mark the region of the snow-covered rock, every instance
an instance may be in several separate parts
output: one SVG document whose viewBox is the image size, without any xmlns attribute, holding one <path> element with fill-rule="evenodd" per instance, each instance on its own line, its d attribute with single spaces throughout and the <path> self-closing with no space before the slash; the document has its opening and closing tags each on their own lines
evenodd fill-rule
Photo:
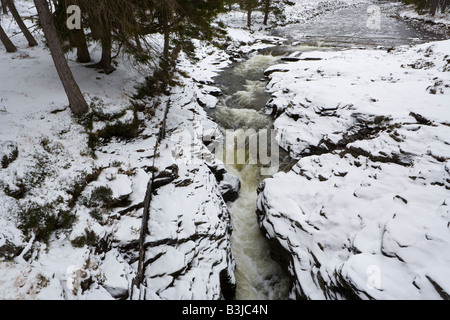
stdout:
<svg viewBox="0 0 450 320">
<path fill-rule="evenodd" d="M 207 119 L 205 110 L 197 103 L 193 96 L 185 103 L 186 91 L 174 92 L 173 97 L 180 97 L 179 102 L 172 105 L 167 122 L 168 128 L 176 127 L 171 137 L 164 141 L 160 150 L 161 155 L 156 162 L 159 168 L 166 167 L 154 178 L 158 186 L 153 195 L 148 224 L 148 234 L 145 241 L 146 290 L 145 297 L 149 299 L 190 299 L 213 300 L 233 297 L 235 281 L 234 276 L 234 262 L 231 252 L 231 225 L 230 216 L 219 184 L 227 172 L 218 173 L 214 168 L 223 168 L 223 164 L 216 163 L 213 157 L 202 142 L 202 136 L 205 129 L 217 126 Z M 182 115 L 186 112 L 194 116 L 194 120 L 178 122 L 179 118 L 190 119 Z"/>
<path fill-rule="evenodd" d="M 408 48 L 402 47 L 389 53 L 378 51 L 349 51 L 330 53 L 309 53 L 304 56 L 321 57 L 320 61 L 300 61 L 282 65 L 284 73 L 272 73 L 269 87 L 273 97 L 271 103 L 280 115 L 275 123 L 280 144 L 300 160 L 290 173 L 280 173 L 264 181 L 259 190 L 258 211 L 261 226 L 272 246 L 272 254 L 288 271 L 292 281 L 291 298 L 326 299 L 449 299 L 450 233 L 450 179 L 448 164 L 450 155 L 449 96 L 450 75 L 447 70 L 450 40 Z M 436 84 L 443 89 L 433 93 L 428 88 Z"/>
<path fill-rule="evenodd" d="M 238 198 L 240 189 L 241 183 L 238 177 L 235 175 L 229 173 L 226 173 L 223 179 L 220 183 L 219 188 L 223 197 L 226 202 L 230 201 L 232 202 L 236 200 Z"/>
<path fill-rule="evenodd" d="M 0 85 L 0 131 L 2 138 L 0 145 L 0 226 L 0 299 L 116 299 L 135 298 L 131 294 L 137 271 L 137 257 L 146 186 L 155 171 L 160 188 L 155 188 L 149 223 L 150 234 L 146 240 L 146 279 L 148 299 L 219 299 L 234 296 L 234 261 L 230 251 L 231 223 L 218 181 L 202 155 L 207 154 L 213 158 L 199 137 L 193 145 L 200 154 L 198 161 L 190 162 L 193 158 L 176 156 L 176 150 L 189 150 L 190 146 L 172 141 L 172 135 L 185 130 L 194 136 L 218 129 L 198 103 L 213 107 L 221 91 L 208 85 L 219 70 L 231 64 L 228 54 L 214 46 L 196 41 L 200 63 L 195 65 L 180 53 L 180 67 L 192 77 L 182 78 L 183 86 L 174 88 L 170 99 L 171 108 L 167 120 L 167 137 L 161 142 L 158 154 L 153 153 L 167 101 L 140 100 L 141 108 L 135 112 L 129 108 L 131 97 L 143 76 L 125 60 L 120 60 L 117 70 L 106 78 L 68 58 L 74 75 L 87 99 L 103 113 L 110 115 L 124 113 L 118 121 L 128 124 L 139 118 L 141 135 L 133 139 L 109 139 L 89 150 L 87 129 L 74 118 L 67 107 L 67 99 L 50 56 L 44 45 L 29 49 L 24 38 L 19 36 L 13 40 L 20 50 L 15 55 L 0 53 L 1 77 L 10 80 Z M 49 214 L 71 214 L 67 228 L 50 232 L 48 241 L 34 241 L 32 230 L 27 238 L 18 226 L 18 215 L 28 205 Z M 15 1 L 27 24 L 33 23 L 29 16 L 37 14 L 27 1 Z M 20 31 L 10 15 L 4 15 L 1 22 L 9 36 Z M 93 132 L 105 128 L 103 121 L 94 120 Z M 146 106 L 157 106 L 147 113 L 141 111 Z M 97 60 L 99 52 L 92 50 L 93 58 Z M 36 36 L 40 43 L 44 36 L 38 32 Z"/>
<path fill-rule="evenodd" d="M 102 263 L 102 269 L 105 279 L 103 283 L 104 288 L 116 299 L 124 299 L 128 298 L 130 285 L 127 274 L 132 273 L 124 266 L 128 265 L 123 261 L 123 259 L 120 254 L 115 250 L 111 250 L 106 254 L 104 259 Z"/>
</svg>

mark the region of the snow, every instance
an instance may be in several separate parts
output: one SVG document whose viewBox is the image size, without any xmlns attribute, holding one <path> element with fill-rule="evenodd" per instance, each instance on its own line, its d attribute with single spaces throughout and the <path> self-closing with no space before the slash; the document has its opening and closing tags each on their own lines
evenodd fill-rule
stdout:
<svg viewBox="0 0 450 320">
<path fill-rule="evenodd" d="M 331 136 L 336 139 L 335 133 L 349 127 L 354 120 L 354 114 L 361 113 L 373 116 L 386 115 L 405 121 L 409 120 L 411 111 L 433 121 L 442 123 L 448 120 L 449 112 L 445 91 L 448 91 L 449 77 L 443 70 L 446 66 L 446 53 L 450 51 L 449 43 L 445 41 L 437 44 L 419 46 L 413 49 L 402 48 L 392 53 L 381 53 L 377 51 L 346 51 L 334 53 L 319 52 L 305 53 L 302 57 L 320 58 L 325 60 L 313 61 L 300 61 L 271 67 L 270 70 L 289 70 L 289 72 L 277 72 L 270 75 L 271 79 L 268 88 L 273 97 L 271 104 L 278 111 L 287 111 L 275 122 L 275 128 L 279 130 L 281 145 L 286 148 L 290 148 L 293 155 L 298 156 L 310 145 L 316 145 L 324 137 Z M 424 60 L 435 66 L 431 69 L 425 68 L 417 69 L 410 66 L 422 58 L 421 53 L 427 51 L 437 52 Z M 443 90 L 436 94 L 430 94 L 427 90 L 437 84 Z M 298 126 L 295 121 L 297 117 L 308 126 Z M 323 117 L 317 115 L 333 113 L 336 117 Z M 301 143 L 290 143 L 299 137 Z M 366 64 L 369 59 L 371 64 Z M 291 92 L 284 94 L 286 90 Z"/>
<path fill-rule="evenodd" d="M 450 150 L 448 142 L 450 113 L 448 101 L 450 78 L 447 69 L 450 40 L 411 47 L 400 47 L 391 52 L 371 50 L 348 50 L 340 52 L 311 52 L 301 56 L 323 59 L 315 61 L 299 61 L 272 67 L 286 71 L 271 73 L 268 89 L 272 96 L 270 106 L 282 114 L 275 122 L 280 144 L 300 160 L 291 172 L 278 174 L 263 183 L 259 197 L 260 221 L 269 238 L 276 239 L 288 253 L 288 269 L 294 285 L 290 298 L 333 299 L 440 299 L 447 293 L 450 235 L 448 231 L 449 211 L 446 202 L 450 194 L 449 175 L 447 169 Z M 436 84 L 443 89 L 434 94 L 428 89 Z M 411 113 L 418 114 L 430 121 L 422 121 Z M 428 62 L 417 67 L 419 59 Z"/>
<path fill-rule="evenodd" d="M 180 69 L 185 68 L 190 77 L 182 79 L 184 87 L 175 88 L 170 98 L 172 106 L 167 122 L 169 136 L 162 143 L 155 164 L 153 151 L 164 111 L 165 101 L 141 101 L 149 106 L 157 105 L 153 119 L 141 112 L 136 115 L 144 124 L 142 136 L 126 141 L 114 138 L 97 146 L 93 156 L 87 145 L 89 131 L 73 117 L 67 107 L 67 101 L 48 50 L 42 45 L 29 49 L 24 39 L 18 35 L 11 38 L 20 50 L 13 54 L 0 53 L 1 82 L 0 93 L 0 156 L 11 160 L 7 167 L 0 170 L 0 245 L 1 299 L 130 299 L 132 282 L 136 276 L 137 243 L 141 226 L 142 206 L 153 164 L 158 172 L 177 162 L 173 152 L 178 145 L 169 132 L 190 132 L 194 136 L 202 136 L 204 131 L 213 131 L 218 128 L 207 116 L 197 99 L 202 99 L 212 108 L 217 102 L 217 90 L 206 85 L 223 68 L 231 63 L 228 55 L 214 46 L 196 42 L 201 63 L 195 65 L 184 56 L 180 55 Z M 148 299 L 202 298 L 220 300 L 225 283 L 221 277 L 223 273 L 228 276 L 231 286 L 234 280 L 229 235 L 231 225 L 218 183 L 203 158 L 193 163 L 187 156 L 179 165 L 182 176 L 167 188 L 174 188 L 171 194 L 159 189 L 152 205 L 151 235 L 147 241 L 169 240 L 149 249 L 148 261 L 152 250 L 167 252 L 148 266 L 149 277 L 142 289 Z M 134 120 L 134 114 L 130 108 L 130 97 L 145 74 L 126 59 L 119 58 L 117 70 L 111 75 L 100 74 L 74 62 L 74 53 L 68 53 L 69 63 L 87 101 L 106 114 L 124 114 L 110 123 L 129 123 Z M 67 210 L 76 215 L 77 220 L 69 230 L 60 230 L 52 234 L 47 244 L 27 240 L 18 226 L 17 214 L 19 209 L 33 203 L 43 205 L 54 202 L 57 209 Z M 97 187 L 106 187 L 112 191 L 113 208 L 100 208 L 101 217 L 94 217 L 88 200 Z M 96 243 L 77 248 L 71 242 L 86 236 L 86 231 L 92 232 L 99 238 Z M 16 34 L 18 29 L 9 16 L 2 16 L 2 25 L 8 34 Z M 16 1 L 20 13 L 25 17 L 36 14 L 27 1 Z M 178 226 L 179 202 L 174 201 L 175 190 L 179 190 L 178 199 L 184 199 L 183 223 Z M 85 178 L 87 182 L 76 200 L 71 193 Z M 197 151 L 209 154 L 200 139 L 195 139 Z M 93 132 L 105 128 L 105 122 L 93 121 Z M 99 59 L 100 49 L 95 45 L 90 48 L 94 59 Z M 26 188 L 24 195 L 14 197 L 7 195 L 22 190 L 21 180 Z M 188 178 L 195 180 L 192 184 L 177 188 Z M 80 274 L 83 285 L 73 287 L 74 282 Z M 17 279 L 27 278 L 26 285 L 17 285 Z M 35 31 L 35 35 L 42 44 L 43 35 Z M 18 158 L 11 156 L 17 144 Z M 10 251 L 18 251 L 15 258 L 11 259 Z M 204 187 L 205 191 L 200 193 L 196 191 Z M 72 198 L 76 202 L 68 207 Z M 172 272 L 186 270 L 177 275 Z M 158 274 L 160 281 L 153 277 Z M 181 227 L 183 232 L 176 232 Z"/>
<path fill-rule="evenodd" d="M 234 261 L 231 251 L 231 220 L 224 198 L 227 192 L 237 193 L 240 179 L 226 172 L 220 182 L 215 175 L 224 165 L 212 158 L 200 138 L 219 130 L 204 109 L 220 108 L 218 96 L 222 93 L 214 86 L 214 78 L 225 68 L 254 52 L 283 43 L 285 39 L 267 35 L 260 13 L 255 13 L 255 23 L 251 30 L 245 29 L 245 12 L 236 10 L 218 17 L 228 25 L 227 50 L 195 40 L 197 63 L 192 62 L 182 53 L 177 67 L 190 76 L 181 79 L 183 86 L 173 88 L 170 98 L 144 99 L 142 103 L 156 107 L 153 118 L 140 111 L 137 116 L 144 124 L 142 135 L 130 140 L 112 139 L 91 150 L 87 146 L 88 130 L 73 117 L 67 107 L 67 100 L 41 33 L 34 33 L 41 45 L 30 49 L 9 16 L 2 16 L 1 24 L 20 50 L 13 54 L 0 53 L 0 161 L 6 156 L 8 162 L 0 171 L 0 299 L 135 299 L 141 291 L 146 299 L 222 299 L 224 287 L 235 284 Z M 346 298 L 344 289 L 353 288 L 361 298 L 438 298 L 448 291 L 449 241 L 448 230 L 450 195 L 448 191 L 450 170 L 449 154 L 448 63 L 449 41 L 409 48 L 403 47 L 388 53 L 378 51 L 306 52 L 300 58 L 320 58 L 324 60 L 294 62 L 273 67 L 287 72 L 272 72 L 268 90 L 274 96 L 270 105 L 282 114 L 275 123 L 280 144 L 301 160 L 289 174 L 281 173 L 265 182 L 259 198 L 262 225 L 269 237 L 277 239 L 293 256 L 288 269 L 294 280 L 291 297 Z M 89 103 L 107 114 L 125 113 L 118 121 L 127 123 L 134 119 L 129 98 L 145 74 L 130 62 L 120 57 L 117 69 L 112 75 L 99 74 L 74 62 L 74 53 L 68 53 L 70 67 Z M 60 211 L 70 210 L 78 219 L 70 229 L 54 232 L 47 243 L 30 240 L 19 227 L 18 212 L 32 203 L 43 205 L 51 203 Z M 175 164 L 178 169 L 178 178 L 154 192 L 146 244 L 146 279 L 140 290 L 131 290 L 137 271 L 138 244 L 145 193 L 153 169 L 158 173 Z M 350 6 L 364 1 L 303 0 L 285 8 L 283 24 L 309 21 L 322 12 Z M 356 132 L 380 115 L 391 117 L 385 124 L 393 129 L 373 133 L 369 139 L 347 141 L 345 156 L 329 150 L 350 134 Z M 85 201 L 100 186 L 108 187 L 119 206 L 102 210 L 101 219 L 95 218 Z M 153 151 L 167 99 L 171 102 L 167 125 L 168 137 L 160 144 L 159 155 Z M 99 237 L 97 243 L 78 248 L 71 242 L 86 234 L 86 229 Z M 30 1 L 16 0 L 17 8 L 25 18 L 35 13 Z M 378 274 L 381 278 L 375 278 L 375 289 L 367 288 L 368 275 Z M 411 111 L 431 121 L 432 125 L 419 124 Z M 99 59 L 100 47 L 96 44 L 90 48 L 93 59 Z M 73 197 L 79 182 L 87 181 L 78 198 Z M 274 62 L 277 58 L 266 56 L 258 68 Z M 94 132 L 105 127 L 105 122 L 93 121 Z M 316 146 L 326 152 L 322 155 L 313 155 Z M 241 73 L 253 73 L 244 64 Z M 248 117 L 261 116 L 252 110 Z M 241 99 L 252 100 L 243 93 Z"/>
<path fill-rule="evenodd" d="M 103 268 L 102 269 L 104 274 L 105 280 L 103 285 L 108 292 L 114 297 L 128 297 L 129 282 L 126 275 L 131 272 L 126 270 L 125 266 L 126 264 L 121 257 L 119 252 L 115 250 L 111 250 L 106 254 L 102 264 Z"/>
</svg>

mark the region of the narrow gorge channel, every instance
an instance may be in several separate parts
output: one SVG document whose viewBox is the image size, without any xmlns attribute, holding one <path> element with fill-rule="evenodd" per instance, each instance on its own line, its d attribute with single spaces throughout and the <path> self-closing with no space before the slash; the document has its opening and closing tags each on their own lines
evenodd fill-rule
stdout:
<svg viewBox="0 0 450 320">
<path fill-rule="evenodd" d="M 233 139 L 243 138 L 246 130 L 272 130 L 274 120 L 266 106 L 271 97 L 266 92 L 267 79 L 263 74 L 269 67 L 289 60 L 281 57 L 297 59 L 305 52 L 316 51 L 334 51 L 354 48 L 363 49 L 375 48 L 384 49 L 399 45 L 414 44 L 434 40 L 439 40 L 440 36 L 418 30 L 394 17 L 395 9 L 392 4 L 376 2 L 383 14 L 381 22 L 383 26 L 381 30 L 374 30 L 366 27 L 369 3 L 328 13 L 308 24 L 295 25 L 274 29 L 271 34 L 288 39 L 286 45 L 271 47 L 249 55 L 246 60 L 234 64 L 216 77 L 215 83 L 224 94 L 217 108 L 208 111 L 210 116 L 225 130 L 234 130 Z M 229 205 L 233 226 L 232 249 L 237 265 L 236 275 L 237 289 L 236 300 L 283 300 L 289 297 L 290 281 L 285 271 L 271 257 L 269 243 L 261 233 L 256 216 L 257 189 L 265 177 L 261 175 L 261 167 L 253 164 L 239 164 L 236 160 L 234 164 L 227 164 L 227 170 L 239 177 L 241 184 L 240 196 L 235 202 Z M 280 171 L 290 168 L 296 161 L 288 156 L 284 150 L 280 150 Z M 236 152 L 234 144 L 226 152 Z"/>
<path fill-rule="evenodd" d="M 261 174 L 261 167 L 254 164 L 241 164 L 235 156 L 235 164 L 227 163 L 227 170 L 239 177 L 241 184 L 241 189 L 239 198 L 229 206 L 233 226 L 232 249 L 237 264 L 236 275 L 237 286 L 236 299 L 241 300 L 275 300 L 288 298 L 289 280 L 279 265 L 271 259 L 268 241 L 262 235 L 257 222 L 256 212 L 257 188 L 264 178 Z M 274 56 L 255 54 L 247 60 L 236 65 L 225 71 L 215 80 L 224 93 L 224 97 L 216 109 L 211 112 L 211 116 L 226 130 L 234 130 L 232 138 L 245 139 L 244 135 L 250 130 L 257 131 L 272 128 L 272 118 L 262 112 L 269 97 L 265 92 L 266 82 L 264 78 L 264 71 L 278 60 Z M 235 143 L 226 147 L 225 155 L 235 152 Z"/>
</svg>

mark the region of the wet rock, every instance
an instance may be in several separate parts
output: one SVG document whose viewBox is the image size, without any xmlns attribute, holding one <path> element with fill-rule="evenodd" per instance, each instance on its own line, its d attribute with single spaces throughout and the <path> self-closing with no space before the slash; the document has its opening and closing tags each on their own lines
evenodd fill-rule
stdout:
<svg viewBox="0 0 450 320">
<path fill-rule="evenodd" d="M 179 178 L 178 171 L 178 167 L 177 165 L 173 165 L 168 167 L 163 171 L 156 176 L 153 182 L 153 190 L 156 190 L 162 187 L 171 183 L 175 180 Z"/>
<path fill-rule="evenodd" d="M 214 175 L 219 185 L 219 189 L 222 195 L 225 202 L 233 202 L 238 199 L 241 186 L 241 183 L 238 177 L 232 174 L 228 173 L 226 169 L 223 164 L 216 163 L 208 166 Z"/>
<path fill-rule="evenodd" d="M 225 202 L 233 202 L 237 200 L 239 196 L 239 192 L 241 187 L 241 183 L 238 177 L 232 174 L 228 173 L 227 172 L 224 176 L 223 180 L 221 181 L 219 185 L 219 189 L 222 194 L 223 198 Z"/>
<path fill-rule="evenodd" d="M 218 183 L 222 182 L 227 171 L 224 165 L 220 164 L 217 162 L 214 163 L 207 166 L 209 167 L 209 168 L 214 175 Z"/>
<path fill-rule="evenodd" d="M 235 298 L 236 290 L 236 284 L 234 280 L 230 275 L 228 271 L 229 270 L 224 269 L 220 274 L 220 282 L 222 289 L 222 294 L 224 299 L 227 300 L 232 300 Z"/>
</svg>

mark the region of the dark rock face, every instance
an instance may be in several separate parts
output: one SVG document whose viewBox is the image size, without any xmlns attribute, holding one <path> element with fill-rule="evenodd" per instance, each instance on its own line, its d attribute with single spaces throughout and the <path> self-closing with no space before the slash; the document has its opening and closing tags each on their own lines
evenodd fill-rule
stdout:
<svg viewBox="0 0 450 320">
<path fill-rule="evenodd" d="M 13 243 L 7 239 L 5 238 L 1 238 L 0 236 L 0 260 L 11 260 L 13 259 L 20 254 L 23 249 L 23 246 L 18 246 Z"/>
</svg>

